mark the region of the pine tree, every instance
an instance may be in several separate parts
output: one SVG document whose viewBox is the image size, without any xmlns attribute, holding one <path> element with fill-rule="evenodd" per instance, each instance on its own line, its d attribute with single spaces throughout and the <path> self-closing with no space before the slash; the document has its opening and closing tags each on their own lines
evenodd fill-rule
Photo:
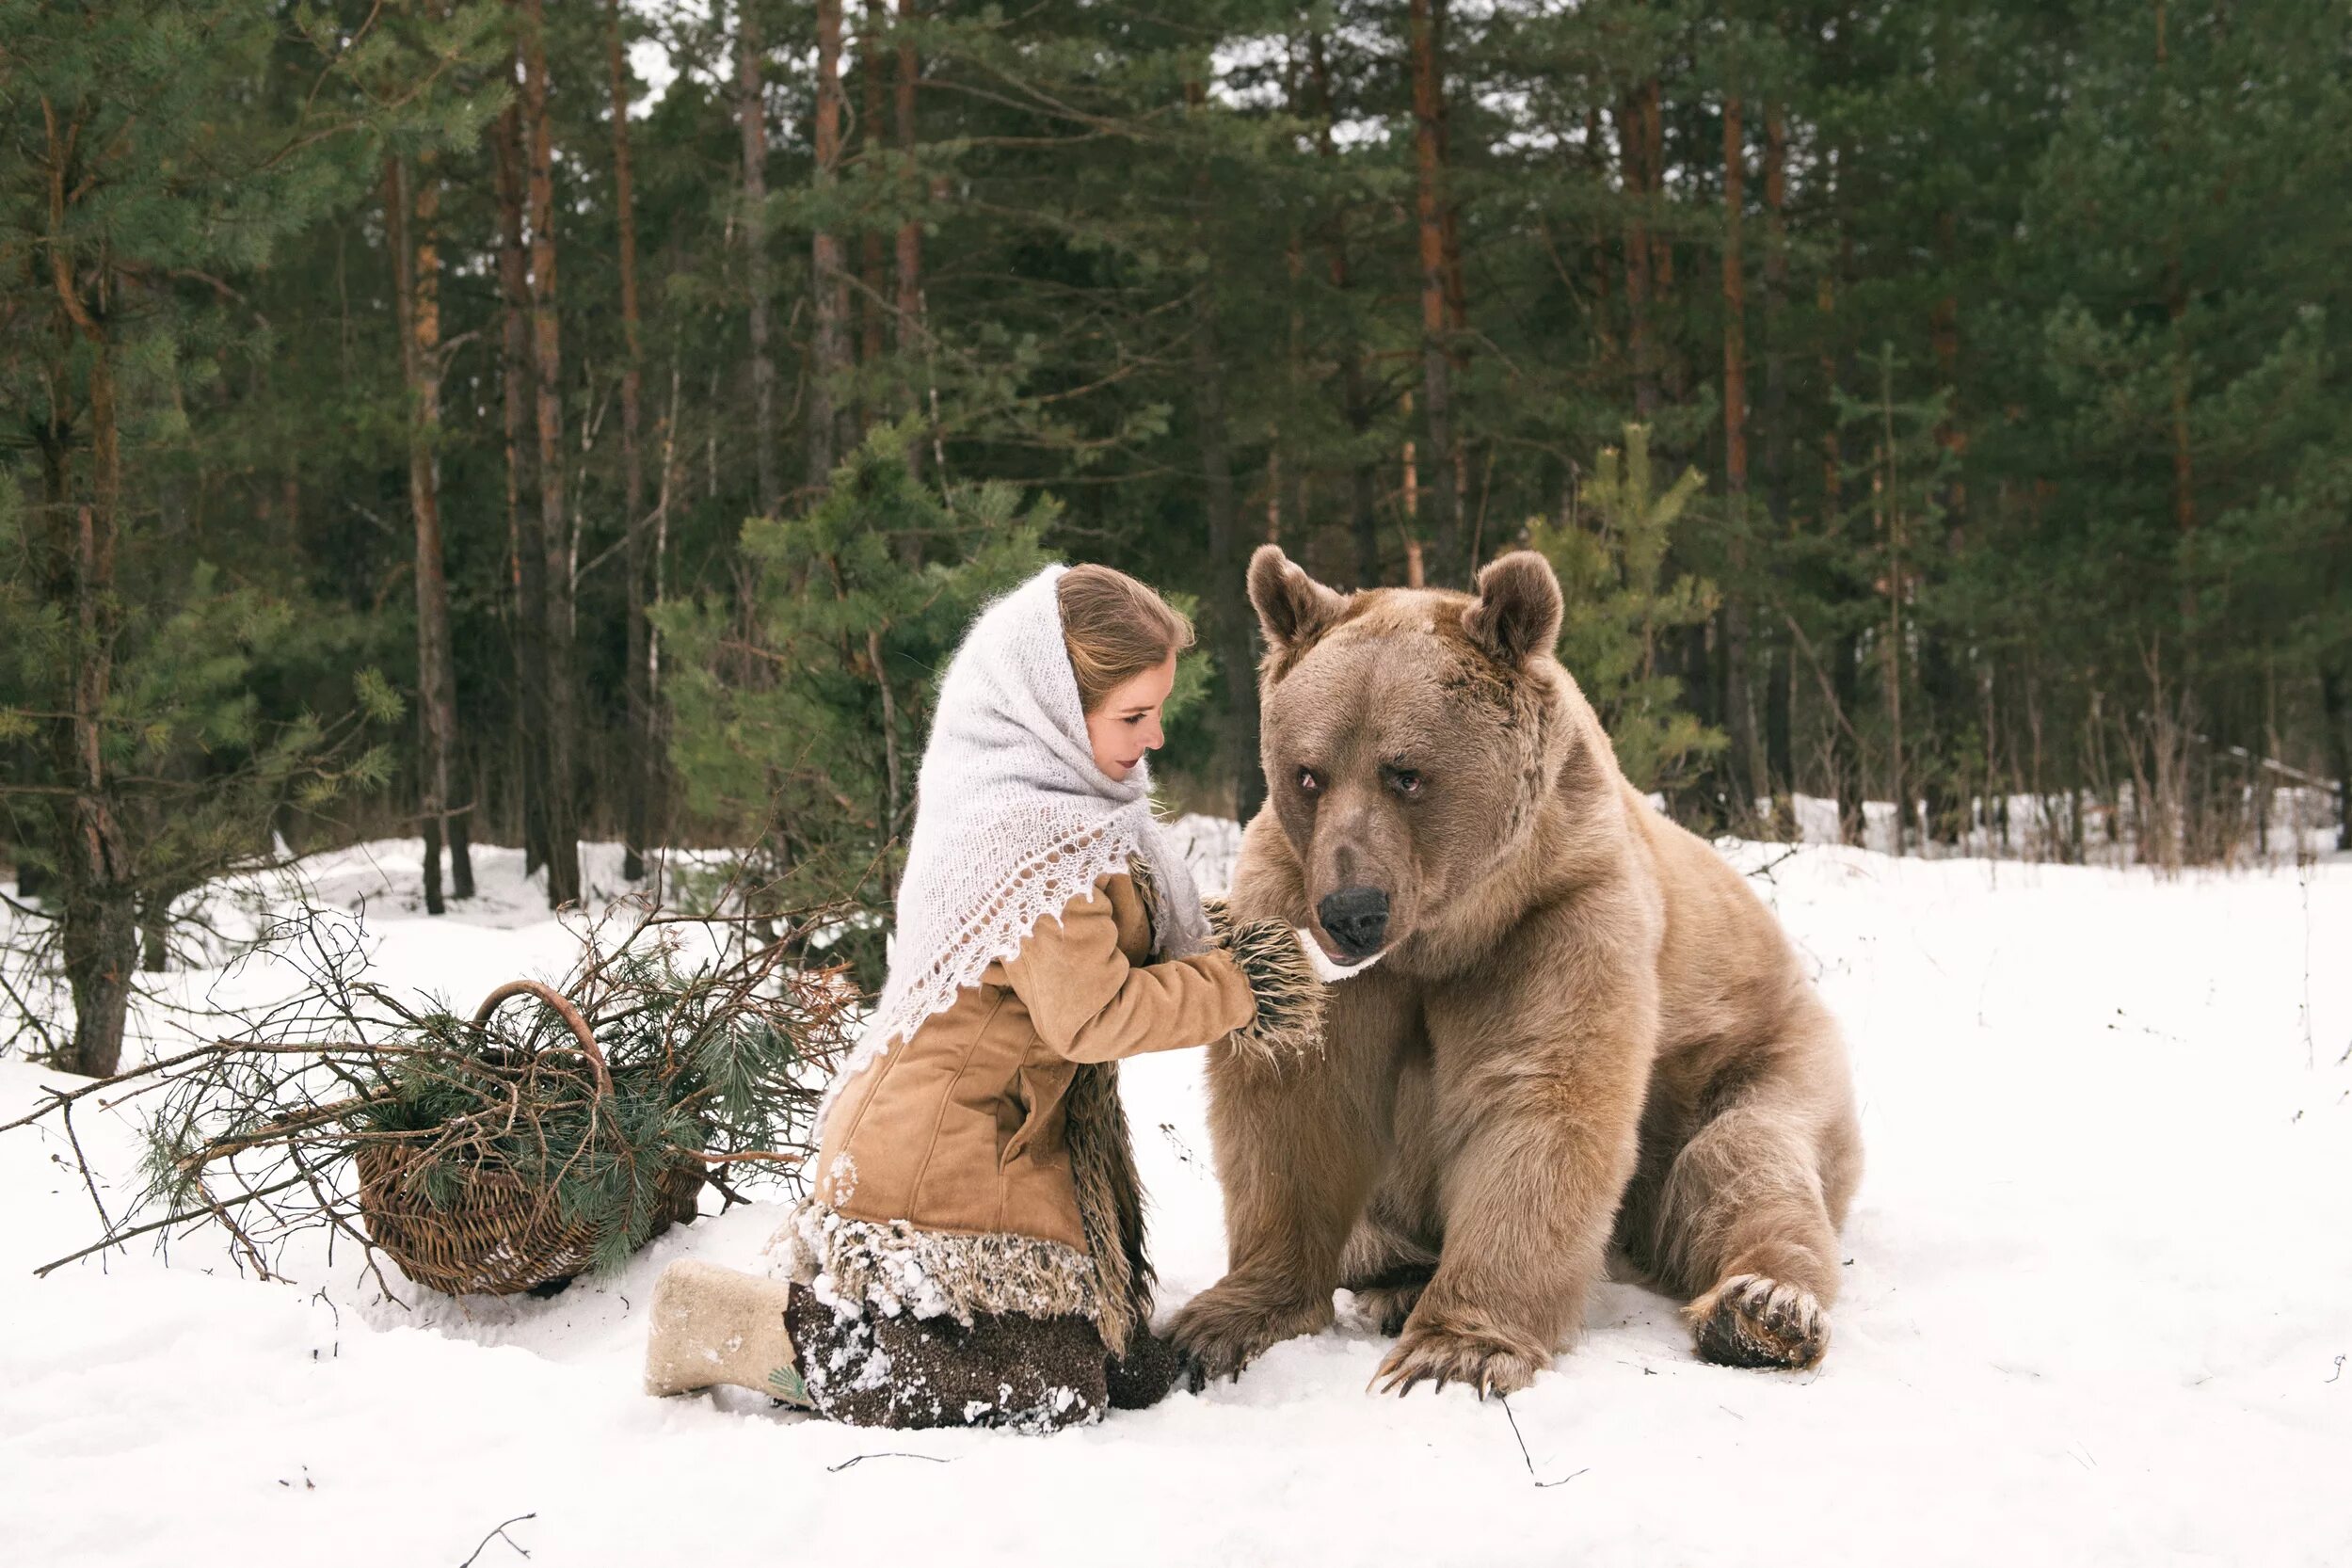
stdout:
<svg viewBox="0 0 2352 1568">
<path fill-rule="evenodd" d="M 258 710 L 259 673 L 315 632 L 260 590 L 232 590 L 170 535 L 164 480 L 188 438 L 189 408 L 222 387 L 223 365 L 265 355 L 267 333 L 221 276 L 251 272 L 321 214 L 363 198 L 380 168 L 377 132 L 429 124 L 423 88 L 447 63 L 427 60 L 387 102 L 358 89 L 394 71 L 389 40 L 341 35 L 323 18 L 296 36 L 272 11 L 190 0 L 128 11 L 12 0 L 0 7 L 9 59 L 0 72 L 0 121 L 22 156 L 0 164 L 0 256 L 20 259 L 0 272 L 0 403 L 24 411 L 4 474 L 11 654 L 5 729 L 38 745 L 32 777 L 0 784 L 13 836 L 49 874 L 60 966 L 72 995 L 74 1034 L 59 1055 L 73 1071 L 109 1073 L 120 1060 L 143 922 L 160 935 L 175 897 L 232 865 L 266 857 L 271 812 L 301 795 L 319 806 L 345 783 L 380 784 L 390 765 L 382 751 L 343 752 L 352 727 Z M 398 701 L 372 676 L 357 682 L 365 714 L 388 719 Z M 281 56 L 304 60 L 316 88 L 290 104 Z"/>
<path fill-rule="evenodd" d="M 1592 472 L 1575 488 L 1562 516 L 1529 520 L 1530 543 L 1551 562 L 1560 580 L 1566 607 L 1558 654 L 1604 721 L 1624 773 L 1640 789 L 1672 792 L 1689 781 L 1694 768 L 1726 744 L 1720 732 L 1707 728 L 1679 704 L 1679 680 L 1664 667 L 1661 644 L 1668 632 L 1704 623 L 1718 604 L 1713 585 L 1685 574 L 1667 579 L 1666 566 L 1676 529 L 1690 520 L 1705 483 L 1698 470 L 1688 468 L 1663 491 L 1656 487 L 1647 426 L 1626 424 L 1622 448 L 1603 448 Z"/>
<path fill-rule="evenodd" d="M 940 674 L 980 606 L 1045 565 L 1037 536 L 1053 522 L 1053 508 L 999 484 L 937 492 L 908 474 L 904 450 L 920 427 L 913 419 L 876 429 L 839 465 L 825 492 L 803 514 L 745 521 L 742 541 L 748 581 L 740 606 L 728 597 L 670 606 L 659 617 L 675 651 L 673 760 L 690 808 L 753 851 L 747 862 L 764 906 L 781 911 L 828 905 L 888 911 L 915 806 L 914 784 Z M 897 542 L 909 535 L 925 540 L 926 565 L 906 570 Z M 845 951 L 870 966 L 880 954 L 860 927 Z"/>
</svg>

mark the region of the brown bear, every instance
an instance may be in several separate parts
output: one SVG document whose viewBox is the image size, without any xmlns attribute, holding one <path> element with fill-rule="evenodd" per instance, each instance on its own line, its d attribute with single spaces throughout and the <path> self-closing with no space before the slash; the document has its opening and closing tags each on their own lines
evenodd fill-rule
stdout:
<svg viewBox="0 0 2352 1568">
<path fill-rule="evenodd" d="M 1524 1387 L 1576 1331 L 1612 1241 L 1651 1282 L 1683 1298 L 1699 1355 L 1734 1366 L 1805 1368 L 1822 1357 L 1841 1266 L 1836 1237 L 1861 1168 L 1859 1128 L 1841 1036 L 1770 913 L 1708 845 L 1655 811 L 1625 779 L 1592 707 L 1554 655 L 1563 603 L 1551 566 L 1531 551 L 1503 555 L 1479 574 L 1476 596 L 1427 588 L 1334 592 L 1268 545 L 1253 556 L 1248 585 L 1268 643 L 1260 675 L 1267 802 L 1246 828 L 1229 903 L 1234 919 L 1290 920 L 1340 964 L 1377 963 L 1332 985 L 1321 1057 L 1277 1067 L 1221 1047 L 1209 1054 L 1210 1123 L 1227 1221 L 1228 1274 L 1181 1310 L 1171 1329 L 1199 1380 L 1238 1371 L 1271 1344 L 1332 1323 L 1335 1287 L 1346 1286 L 1400 1338 L 1381 1368 L 1387 1388 L 1452 1381 L 1505 1393 Z"/>
</svg>

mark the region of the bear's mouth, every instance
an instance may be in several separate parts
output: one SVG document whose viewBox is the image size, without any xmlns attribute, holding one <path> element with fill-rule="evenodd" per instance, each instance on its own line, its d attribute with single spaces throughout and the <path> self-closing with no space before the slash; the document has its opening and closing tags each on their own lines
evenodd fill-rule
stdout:
<svg viewBox="0 0 2352 1568">
<path fill-rule="evenodd" d="M 1321 934 L 1299 927 L 1303 945 L 1311 967 L 1320 981 L 1327 984 L 1345 980 L 1362 972 L 1379 961 L 1389 949 L 1386 945 L 1361 957 L 1352 959 L 1331 952 Z"/>
</svg>

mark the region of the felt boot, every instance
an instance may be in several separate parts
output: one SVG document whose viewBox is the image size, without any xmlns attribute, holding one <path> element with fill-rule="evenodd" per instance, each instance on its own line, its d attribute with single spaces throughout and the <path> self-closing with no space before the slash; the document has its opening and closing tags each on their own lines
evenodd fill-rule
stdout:
<svg viewBox="0 0 2352 1568">
<path fill-rule="evenodd" d="M 1093 1321 L 1074 1314 L 1039 1318 L 1020 1314 L 979 1313 L 968 1326 L 947 1317 L 926 1319 L 868 1311 L 840 1313 L 797 1284 L 792 1288 L 791 1324 L 815 1408 L 825 1417 L 851 1425 L 901 1428 L 979 1426 L 1041 1432 L 1097 1420 L 1108 1402 L 1105 1350 Z"/>
<path fill-rule="evenodd" d="M 784 1282 L 736 1272 L 687 1257 L 672 1263 L 658 1279 L 652 1298 L 645 1375 L 647 1392 L 657 1395 L 683 1393 L 720 1384 L 744 1387 L 804 1407 L 808 1404 L 785 1320 L 789 1289 Z"/>
</svg>

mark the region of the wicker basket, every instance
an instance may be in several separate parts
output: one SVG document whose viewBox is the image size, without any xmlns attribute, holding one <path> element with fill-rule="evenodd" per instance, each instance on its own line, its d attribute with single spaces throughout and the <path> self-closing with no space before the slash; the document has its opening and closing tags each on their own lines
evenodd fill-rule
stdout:
<svg viewBox="0 0 2352 1568">
<path fill-rule="evenodd" d="M 565 1221 L 552 1192 L 534 1186 L 511 1170 L 478 1165 L 464 1176 L 456 1198 L 445 1205 L 434 1205 L 411 1172 L 419 1151 L 395 1143 L 366 1142 L 357 1150 L 360 1209 L 371 1239 L 416 1283 L 451 1294 L 510 1294 L 556 1287 L 589 1269 L 598 1239 L 592 1227 Z M 483 1027 L 507 999 L 525 994 L 536 997 L 564 1019 L 592 1068 L 599 1097 L 609 1097 L 615 1089 L 604 1056 L 577 1008 L 557 991 L 534 982 L 517 981 L 494 989 L 476 1012 L 474 1023 Z M 651 1235 L 695 1217 L 704 1178 L 699 1165 L 683 1159 L 664 1173 L 658 1185 L 665 1200 Z"/>
</svg>

